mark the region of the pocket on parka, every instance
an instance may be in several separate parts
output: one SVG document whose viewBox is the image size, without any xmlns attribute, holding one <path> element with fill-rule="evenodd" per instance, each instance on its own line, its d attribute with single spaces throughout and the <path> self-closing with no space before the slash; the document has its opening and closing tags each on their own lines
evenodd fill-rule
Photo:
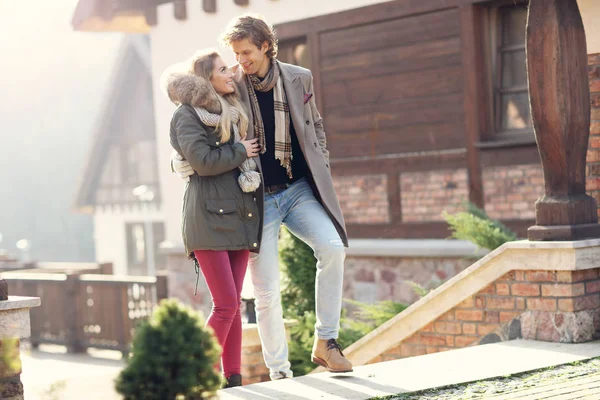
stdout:
<svg viewBox="0 0 600 400">
<path fill-rule="evenodd" d="M 225 232 L 236 232 L 236 227 L 239 223 L 239 218 L 237 214 L 237 202 L 233 199 L 206 199 L 206 207 L 209 212 L 208 215 L 208 223 L 210 227 L 216 231 Z"/>
</svg>

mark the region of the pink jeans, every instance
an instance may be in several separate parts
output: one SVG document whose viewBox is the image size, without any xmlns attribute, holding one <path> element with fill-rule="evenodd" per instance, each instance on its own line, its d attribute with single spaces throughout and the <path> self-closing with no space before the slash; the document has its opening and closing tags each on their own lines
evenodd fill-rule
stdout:
<svg viewBox="0 0 600 400">
<path fill-rule="evenodd" d="M 223 350 L 221 358 L 224 376 L 228 377 L 241 372 L 241 357 L 242 325 L 240 311 L 242 286 L 247 267 L 249 254 L 249 250 L 227 251 L 200 250 L 194 252 L 212 297 L 213 305 L 211 312 L 207 320 L 206 325 L 212 328 L 219 343 Z"/>
</svg>

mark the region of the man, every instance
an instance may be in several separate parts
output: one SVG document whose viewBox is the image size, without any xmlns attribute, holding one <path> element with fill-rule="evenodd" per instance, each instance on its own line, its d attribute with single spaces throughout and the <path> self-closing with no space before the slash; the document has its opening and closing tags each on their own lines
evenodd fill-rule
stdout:
<svg viewBox="0 0 600 400">
<path fill-rule="evenodd" d="M 341 310 L 343 273 L 347 236 L 340 206 L 334 189 L 329 167 L 329 153 L 326 147 L 326 138 L 321 117 L 316 107 L 312 76 L 310 70 L 277 61 L 277 42 L 272 27 L 259 17 L 245 16 L 233 20 L 223 36 L 223 40 L 233 51 L 239 64 L 234 69 L 243 103 L 252 114 L 252 120 L 248 130 L 248 138 L 257 137 L 261 147 L 259 165 L 263 178 L 263 184 L 258 191 L 258 200 L 264 199 L 262 242 L 260 254 L 252 254 L 249 263 L 256 301 L 257 322 L 265 361 L 272 380 L 293 377 L 288 358 L 288 348 L 281 304 L 278 256 L 278 235 L 281 223 L 314 250 L 317 261 L 316 282 L 316 313 L 315 340 L 311 360 L 332 372 L 347 372 L 352 370 L 352 365 L 344 356 L 337 342 Z M 188 166 L 172 159 L 174 167 L 180 175 L 192 174 Z"/>
</svg>

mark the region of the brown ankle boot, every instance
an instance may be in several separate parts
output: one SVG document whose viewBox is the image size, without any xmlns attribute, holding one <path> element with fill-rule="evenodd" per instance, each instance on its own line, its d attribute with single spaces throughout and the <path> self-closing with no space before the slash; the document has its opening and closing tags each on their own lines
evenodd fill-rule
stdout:
<svg viewBox="0 0 600 400">
<path fill-rule="evenodd" d="M 312 353 L 312 362 L 313 362 L 326 368 L 330 372 L 352 372 L 352 365 L 350 361 L 346 359 L 341 350 L 341 348 L 335 339 L 321 339 L 315 338 Z"/>
</svg>

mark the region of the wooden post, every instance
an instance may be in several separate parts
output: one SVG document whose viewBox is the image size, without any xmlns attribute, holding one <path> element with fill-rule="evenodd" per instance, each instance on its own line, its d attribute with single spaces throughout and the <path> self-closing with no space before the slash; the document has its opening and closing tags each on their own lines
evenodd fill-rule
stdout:
<svg viewBox="0 0 600 400">
<path fill-rule="evenodd" d="M 532 119 L 544 173 L 545 195 L 536 202 L 536 225 L 529 228 L 528 233 L 529 240 L 575 240 L 592 237 L 600 237 L 596 201 L 585 193 L 585 171 L 590 121 L 590 98 L 588 80 L 586 39 L 582 21 L 576 0 L 530 0 L 527 27 L 527 69 Z"/>
<path fill-rule="evenodd" d="M 0 279 L 0 301 L 7 300 L 8 300 L 8 286 L 7 282 L 3 279 Z"/>
<path fill-rule="evenodd" d="M 69 353 L 78 353 L 84 351 L 81 340 L 82 334 L 82 326 L 80 323 L 80 312 L 78 312 L 78 308 L 83 303 L 83 299 L 80 295 L 81 291 L 79 289 L 79 274 L 67 274 L 67 278 L 65 284 L 65 313 L 64 311 L 65 319 L 64 326 L 66 330 L 66 346 Z"/>
<path fill-rule="evenodd" d="M 156 274 L 156 294 L 157 300 L 156 298 L 157 304 L 161 300 L 169 298 L 168 297 L 168 277 L 166 272 L 160 272 Z"/>
<path fill-rule="evenodd" d="M 203 10 L 208 13 L 215 13 L 217 10 L 216 4 L 216 0 L 203 0 Z"/>
<path fill-rule="evenodd" d="M 174 15 L 175 19 L 180 20 L 186 20 L 187 18 L 187 5 L 186 0 L 174 0 L 174 5 L 173 3 L 174 11 Z"/>
<path fill-rule="evenodd" d="M 146 22 L 149 26 L 155 26 L 158 24 L 157 9 L 156 7 L 151 7 L 144 10 L 144 14 Z"/>
</svg>

